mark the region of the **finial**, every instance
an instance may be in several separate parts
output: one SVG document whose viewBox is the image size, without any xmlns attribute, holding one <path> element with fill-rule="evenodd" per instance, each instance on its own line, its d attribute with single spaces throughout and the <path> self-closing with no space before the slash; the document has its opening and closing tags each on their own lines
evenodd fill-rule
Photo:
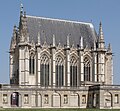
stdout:
<svg viewBox="0 0 120 111">
<path fill-rule="evenodd" d="M 94 50 L 96 50 L 96 41 L 94 41 Z"/>
<path fill-rule="evenodd" d="M 38 32 L 38 45 L 40 45 L 40 32 Z"/>
<path fill-rule="evenodd" d="M 45 31 L 43 29 L 42 31 L 44 39 L 45 42 L 46 40 Z"/>
<path fill-rule="evenodd" d="M 47 44 L 46 40 L 45 31 L 43 29 L 42 34 L 43 32 L 44 42 L 44 46 L 48 45 Z"/>
<path fill-rule="evenodd" d="M 24 17 L 26 17 L 26 11 L 24 11 Z"/>
<path fill-rule="evenodd" d="M 70 45 L 69 40 L 71 34 L 68 34 L 67 37 L 67 47 L 68 49 Z"/>
<path fill-rule="evenodd" d="M 80 40 L 80 48 L 83 49 L 83 37 L 81 35 Z"/>
<path fill-rule="evenodd" d="M 86 44 L 85 49 L 88 49 L 88 44 Z"/>
<path fill-rule="evenodd" d="M 33 47 L 35 45 L 33 37 L 32 38 L 31 43 Z"/>
<path fill-rule="evenodd" d="M 62 47 L 61 46 L 60 40 L 59 39 L 58 48 Z"/>
<path fill-rule="evenodd" d="M 16 29 L 16 25 L 14 25 L 14 30 L 13 28 L 14 32 L 18 29 Z"/>
<path fill-rule="evenodd" d="M 74 46 L 74 42 L 73 40 L 72 48 L 76 47 Z"/>
<path fill-rule="evenodd" d="M 53 47 L 55 47 L 55 35 L 53 33 Z"/>
<path fill-rule="evenodd" d="M 109 43 L 107 51 L 110 53 L 112 53 L 112 51 L 111 44 Z"/>
</svg>

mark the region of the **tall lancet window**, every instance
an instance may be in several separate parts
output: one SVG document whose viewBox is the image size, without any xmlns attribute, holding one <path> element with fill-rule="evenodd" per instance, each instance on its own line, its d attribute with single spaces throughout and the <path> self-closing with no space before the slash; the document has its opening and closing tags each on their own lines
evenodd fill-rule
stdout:
<svg viewBox="0 0 120 111">
<path fill-rule="evenodd" d="M 29 71 L 30 75 L 34 75 L 35 71 L 35 58 L 34 54 L 31 54 L 29 60 Z"/>
<path fill-rule="evenodd" d="M 77 85 L 77 60 L 73 55 L 70 60 L 70 86 L 72 87 L 76 87 Z"/>
<path fill-rule="evenodd" d="M 43 54 L 41 58 L 40 70 L 41 72 L 40 71 L 40 76 L 41 86 L 48 87 L 49 85 L 49 71 L 50 73 L 49 68 L 49 59 L 47 55 L 45 54 Z"/>
<path fill-rule="evenodd" d="M 90 62 L 90 58 L 89 60 L 86 56 L 84 59 L 84 81 L 90 81 L 91 79 L 90 75 L 91 73 L 91 68 L 90 65 L 91 67 Z"/>
<path fill-rule="evenodd" d="M 56 87 L 60 87 L 64 85 L 64 62 L 63 58 L 59 55 L 56 57 Z"/>
</svg>

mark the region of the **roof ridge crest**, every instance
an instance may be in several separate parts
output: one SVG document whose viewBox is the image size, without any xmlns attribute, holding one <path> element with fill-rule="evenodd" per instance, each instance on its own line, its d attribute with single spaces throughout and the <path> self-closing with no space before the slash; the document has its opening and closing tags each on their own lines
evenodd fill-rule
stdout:
<svg viewBox="0 0 120 111">
<path fill-rule="evenodd" d="M 71 20 L 59 19 L 52 18 L 46 17 L 42 17 L 34 16 L 26 15 L 26 17 L 37 18 L 49 20 L 58 21 L 67 22 L 71 23 L 75 23 L 87 25 L 91 25 L 90 26 L 92 29 L 94 27 L 92 23 L 88 22 L 82 22 Z"/>
</svg>

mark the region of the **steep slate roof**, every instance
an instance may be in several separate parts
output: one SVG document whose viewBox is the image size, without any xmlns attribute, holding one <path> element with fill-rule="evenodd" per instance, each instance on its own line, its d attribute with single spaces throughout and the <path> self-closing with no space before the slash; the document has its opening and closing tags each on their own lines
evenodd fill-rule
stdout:
<svg viewBox="0 0 120 111">
<path fill-rule="evenodd" d="M 37 42 L 38 32 L 40 32 L 40 37 L 41 43 L 42 45 L 45 40 L 48 44 L 52 44 L 53 37 L 53 33 L 55 36 L 55 40 L 56 44 L 61 43 L 61 45 L 66 45 L 67 35 L 70 34 L 70 44 L 71 46 L 74 42 L 75 47 L 79 44 L 80 38 L 82 35 L 84 42 L 84 47 L 86 47 L 86 44 L 89 48 L 93 47 L 94 41 L 96 41 L 97 37 L 97 35 L 93 26 L 91 23 L 78 22 L 74 21 L 63 20 L 55 19 L 46 18 L 33 16 L 28 16 L 27 14 L 27 23 L 28 31 L 30 38 L 30 42 L 32 39 L 36 42 Z M 44 33 L 41 32 L 45 31 L 44 32 Z"/>
</svg>

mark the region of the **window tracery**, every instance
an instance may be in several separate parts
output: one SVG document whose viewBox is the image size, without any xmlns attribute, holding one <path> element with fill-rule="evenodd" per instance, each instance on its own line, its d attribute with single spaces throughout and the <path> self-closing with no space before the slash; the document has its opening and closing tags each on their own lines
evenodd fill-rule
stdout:
<svg viewBox="0 0 120 111">
<path fill-rule="evenodd" d="M 74 86 L 73 87 L 77 86 L 77 60 L 73 55 L 70 60 L 70 86 Z"/>
<path fill-rule="evenodd" d="M 59 87 L 63 86 L 64 84 L 64 60 L 63 59 L 59 54 L 56 58 L 56 86 Z"/>
<path fill-rule="evenodd" d="M 84 81 L 90 81 L 92 79 L 90 78 L 91 70 L 90 59 L 87 57 L 85 57 L 84 60 Z"/>
<path fill-rule="evenodd" d="M 49 85 L 49 71 L 50 73 L 49 68 L 49 59 L 47 55 L 45 54 L 43 54 L 41 58 L 40 71 L 41 71 L 40 75 L 41 79 L 40 77 L 41 82 L 41 86 L 43 86 L 48 87 Z"/>
</svg>

